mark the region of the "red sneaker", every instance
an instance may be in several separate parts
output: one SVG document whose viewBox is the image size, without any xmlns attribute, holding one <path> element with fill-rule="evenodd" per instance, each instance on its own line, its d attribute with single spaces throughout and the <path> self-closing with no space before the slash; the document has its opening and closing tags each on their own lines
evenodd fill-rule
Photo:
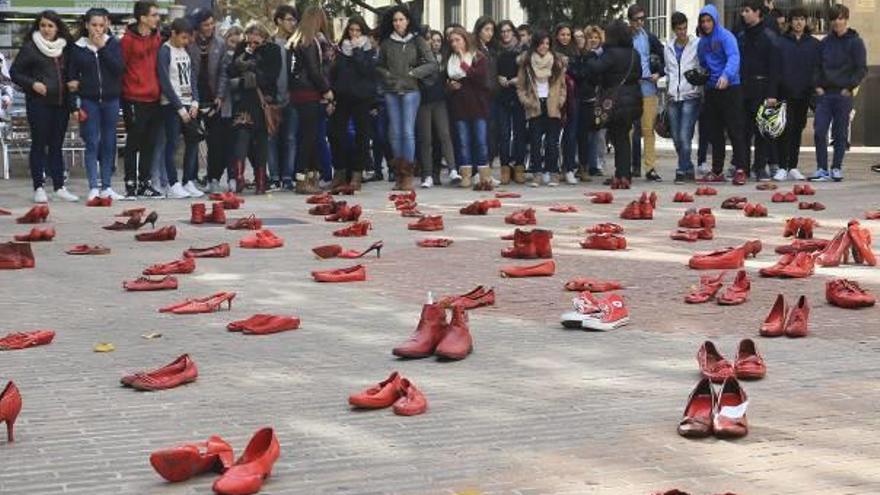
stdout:
<svg viewBox="0 0 880 495">
<path fill-rule="evenodd" d="M 503 277 L 514 278 L 526 277 L 551 276 L 555 273 L 556 266 L 554 260 L 549 260 L 535 265 L 519 266 L 505 266 L 500 269 L 501 275 Z"/>
<path fill-rule="evenodd" d="M 626 239 L 622 236 L 614 234 L 592 234 L 583 241 L 580 244 L 583 249 L 606 250 L 622 250 L 626 248 Z"/>
<path fill-rule="evenodd" d="M 584 314 L 580 314 L 579 322 L 576 319 L 572 319 L 574 313 L 566 313 L 562 315 L 563 326 L 567 328 L 573 327 L 572 321 L 579 323 L 579 327 L 584 329 L 602 331 L 609 331 L 620 327 L 626 325 L 630 322 L 628 310 L 622 297 L 616 294 L 611 294 L 606 297 L 596 300 L 597 311 Z"/>
<path fill-rule="evenodd" d="M 454 240 L 447 238 L 429 238 L 427 239 L 421 239 L 416 242 L 417 246 L 421 247 L 430 248 L 444 248 L 448 247 L 453 244 Z"/>
<path fill-rule="evenodd" d="M 230 256 L 230 247 L 228 243 L 222 243 L 220 244 L 206 248 L 195 248 L 191 247 L 183 252 L 183 258 L 224 258 Z"/>
<path fill-rule="evenodd" d="M 700 284 L 698 288 L 694 288 L 685 298 L 685 302 L 691 304 L 698 304 L 707 302 L 713 298 L 723 285 L 723 280 L 727 272 L 721 272 L 716 275 L 702 275 L 700 278 Z"/>
<path fill-rule="evenodd" d="M 844 279 L 836 279 L 826 282 L 826 300 L 831 304 L 842 308 L 853 309 L 874 306 L 876 302 L 876 298 L 871 294 L 860 287 L 856 282 Z"/>
<path fill-rule="evenodd" d="M 356 265 L 351 267 L 336 270 L 314 271 L 311 274 L 314 280 L 318 282 L 337 283 L 366 281 L 366 268 L 362 265 Z"/>
<path fill-rule="evenodd" d="M 528 208 L 526 209 L 518 210 L 505 217 L 505 223 L 521 226 L 526 225 L 537 225 L 537 222 L 534 208 Z"/>
<path fill-rule="evenodd" d="M 166 275 L 166 276 L 158 280 L 145 277 L 140 277 L 136 280 L 123 282 L 123 288 L 128 291 L 149 291 L 172 290 L 176 290 L 178 287 L 178 282 L 176 278 L 170 275 Z"/>
<path fill-rule="evenodd" d="M 402 395 L 401 386 L 401 382 L 402 376 L 395 370 L 388 378 L 358 393 L 350 395 L 348 400 L 350 405 L 357 408 L 370 409 L 379 409 L 392 406 Z"/>
<path fill-rule="evenodd" d="M 808 333 L 808 324 L 810 308 L 807 302 L 806 296 L 801 295 L 796 305 L 789 312 L 784 328 L 784 334 L 788 337 L 792 338 L 805 337 Z"/>
<path fill-rule="evenodd" d="M 698 350 L 697 357 L 699 367 L 701 375 L 714 383 L 721 383 L 728 378 L 734 376 L 734 368 L 732 364 L 723 357 L 717 349 L 713 342 L 706 340 Z"/>
<path fill-rule="evenodd" d="M 719 305 L 737 305 L 745 303 L 748 299 L 750 292 L 750 279 L 745 270 L 740 270 L 734 280 L 733 284 L 718 296 L 717 301 Z"/>
<path fill-rule="evenodd" d="M 183 354 L 175 360 L 167 365 L 154 370 L 138 372 L 125 376 L 120 380 L 123 385 L 144 391 L 151 391 L 169 389 L 188 383 L 195 381 L 198 375 L 198 371 L 195 363 L 188 354 Z"/>
<path fill-rule="evenodd" d="M 421 217 L 418 221 L 408 224 L 408 230 L 427 231 L 440 231 L 444 229 L 443 217 L 441 215 L 431 216 L 427 215 Z"/>
<path fill-rule="evenodd" d="M 759 330 L 759 335 L 766 337 L 778 337 L 784 335 L 785 321 L 787 310 L 783 294 L 779 294 L 774 304 Z"/>
</svg>

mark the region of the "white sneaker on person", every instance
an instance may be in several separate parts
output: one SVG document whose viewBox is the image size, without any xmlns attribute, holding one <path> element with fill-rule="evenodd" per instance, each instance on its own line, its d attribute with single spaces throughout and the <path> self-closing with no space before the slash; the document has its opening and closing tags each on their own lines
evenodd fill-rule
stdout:
<svg viewBox="0 0 880 495">
<path fill-rule="evenodd" d="M 573 171 L 569 171 L 565 173 L 565 180 L 566 184 L 572 185 L 576 185 L 578 182 Z"/>
<path fill-rule="evenodd" d="M 33 202 L 36 203 L 48 203 L 48 198 L 44 188 L 40 187 L 35 189 L 34 193 Z"/>
<path fill-rule="evenodd" d="M 706 175 L 712 171 L 711 167 L 706 163 L 702 163 L 698 165 L 697 170 L 697 175 L 702 176 Z"/>
<path fill-rule="evenodd" d="M 224 192 L 218 180 L 215 179 L 211 179 L 209 183 L 209 193 L 219 193 Z"/>
<path fill-rule="evenodd" d="M 433 179 L 431 176 L 427 176 L 422 182 L 420 186 L 422 188 L 429 189 L 433 187 L 434 185 Z"/>
<path fill-rule="evenodd" d="M 94 189 L 90 189 L 87 198 L 87 200 L 92 200 L 100 196 L 100 190 L 96 188 L 92 188 Z"/>
<path fill-rule="evenodd" d="M 788 178 L 788 173 L 785 169 L 781 168 L 779 168 L 774 175 L 772 179 L 777 182 L 782 182 L 787 180 Z"/>
<path fill-rule="evenodd" d="M 55 197 L 58 199 L 70 202 L 75 202 L 79 200 L 79 197 L 69 192 L 66 187 L 62 187 L 54 192 Z"/>
<path fill-rule="evenodd" d="M 109 187 L 102 189 L 99 195 L 102 198 L 110 198 L 115 201 L 117 201 L 125 199 L 125 196 L 119 194 Z"/>
<path fill-rule="evenodd" d="M 190 195 L 184 187 L 179 183 L 181 182 L 177 182 L 166 190 L 166 197 L 173 199 L 180 199 L 189 198 Z"/>
<path fill-rule="evenodd" d="M 544 185 L 549 185 L 551 181 L 551 175 L 549 172 L 545 172 L 541 174 L 541 180 Z"/>
<path fill-rule="evenodd" d="M 802 181 L 806 180 L 806 177 L 796 168 L 795 168 L 788 171 L 788 176 L 790 180 L 798 181 Z"/>
<path fill-rule="evenodd" d="M 237 179 L 229 179 L 227 183 L 227 187 L 226 191 L 229 192 L 236 192 L 237 187 L 236 180 Z"/>
<path fill-rule="evenodd" d="M 527 182 L 529 187 L 536 188 L 540 186 L 540 183 L 539 178 L 540 174 L 533 174 L 531 178 Z"/>
<path fill-rule="evenodd" d="M 454 169 L 450 169 L 448 176 L 452 184 L 457 184 L 461 182 L 462 178 L 458 172 L 458 171 Z"/>
<path fill-rule="evenodd" d="M 321 189 L 325 189 L 329 187 L 331 183 L 331 181 L 326 181 L 322 179 L 322 180 L 319 181 L 319 186 Z"/>
<path fill-rule="evenodd" d="M 183 186 L 184 190 L 188 193 L 190 197 L 197 198 L 204 196 L 204 193 L 200 190 L 197 187 L 193 181 L 189 181 Z"/>
<path fill-rule="evenodd" d="M 493 176 L 492 175 L 491 180 L 493 187 L 497 187 L 501 185 L 501 181 Z"/>
</svg>

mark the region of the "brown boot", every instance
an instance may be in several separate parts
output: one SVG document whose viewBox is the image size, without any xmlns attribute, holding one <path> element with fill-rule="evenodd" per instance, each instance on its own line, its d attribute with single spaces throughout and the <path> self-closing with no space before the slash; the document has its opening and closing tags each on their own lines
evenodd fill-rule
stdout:
<svg viewBox="0 0 880 495">
<path fill-rule="evenodd" d="M 255 194 L 260 195 L 266 194 L 267 188 L 267 183 L 266 166 L 254 168 L 255 184 Z"/>
<path fill-rule="evenodd" d="M 525 175 L 525 165 L 515 165 L 513 169 L 513 181 L 517 184 L 523 184 L 526 182 Z"/>
<path fill-rule="evenodd" d="M 500 181 L 502 185 L 508 185 L 511 181 L 511 166 L 501 166 L 500 173 Z"/>
<path fill-rule="evenodd" d="M 459 172 L 461 176 L 460 187 L 465 188 L 470 188 L 472 184 L 472 166 L 463 166 L 465 165 L 459 167 Z"/>
<path fill-rule="evenodd" d="M 351 179 L 349 183 L 355 191 L 360 191 L 362 187 L 363 177 L 363 171 L 352 171 L 351 175 Z"/>
<path fill-rule="evenodd" d="M 335 190 L 339 187 L 344 185 L 348 183 L 347 178 L 347 171 L 343 169 L 334 169 L 333 174 L 333 178 L 329 187 L 331 191 Z"/>
<path fill-rule="evenodd" d="M 320 193 L 321 191 L 318 183 L 319 177 L 318 172 L 308 171 L 305 175 L 304 179 L 297 181 L 295 193 L 300 194 L 306 194 L 310 195 Z"/>
<path fill-rule="evenodd" d="M 491 191 L 495 188 L 492 179 L 492 169 L 488 166 L 484 166 L 478 167 L 478 174 L 479 178 L 477 183 L 474 184 L 474 190 L 485 191 Z"/>
<path fill-rule="evenodd" d="M 389 173 L 393 171 L 395 178 L 395 183 L 392 190 L 402 190 L 403 175 L 402 166 L 404 160 L 400 158 L 394 158 L 389 164 Z"/>
</svg>

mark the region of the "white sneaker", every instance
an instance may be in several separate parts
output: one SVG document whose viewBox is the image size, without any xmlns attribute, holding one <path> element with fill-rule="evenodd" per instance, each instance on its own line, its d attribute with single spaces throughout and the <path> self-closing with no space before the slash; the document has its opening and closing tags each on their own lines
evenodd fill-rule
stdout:
<svg viewBox="0 0 880 495">
<path fill-rule="evenodd" d="M 126 198 L 116 192 L 111 188 L 109 187 L 102 190 L 99 195 L 102 198 L 110 198 L 115 201 L 122 200 Z"/>
<path fill-rule="evenodd" d="M 55 197 L 62 200 L 70 202 L 75 202 L 79 200 L 78 196 L 75 195 L 67 191 L 66 187 L 63 187 L 55 191 Z"/>
<path fill-rule="evenodd" d="M 429 189 L 433 187 L 434 185 L 433 179 L 431 176 L 427 176 L 422 182 L 420 186 L 422 188 Z"/>
<path fill-rule="evenodd" d="M 331 183 L 331 181 L 327 181 L 321 180 L 319 182 L 319 186 L 321 189 L 325 189 L 329 187 Z"/>
<path fill-rule="evenodd" d="M 204 193 L 200 190 L 197 187 L 193 181 L 188 181 L 183 187 L 190 197 L 196 198 L 204 196 Z"/>
<path fill-rule="evenodd" d="M 773 177 L 773 181 L 782 182 L 787 180 L 788 178 L 788 173 L 785 169 L 781 168 L 779 168 Z"/>
<path fill-rule="evenodd" d="M 491 180 L 493 187 L 497 187 L 501 185 L 501 181 L 492 176 L 491 179 Z"/>
<path fill-rule="evenodd" d="M 462 178 L 456 169 L 451 169 L 449 172 L 448 176 L 452 184 L 457 184 L 461 182 Z"/>
<path fill-rule="evenodd" d="M 573 171 L 569 171 L 565 173 L 565 180 L 566 184 L 572 185 L 576 185 L 578 182 Z"/>
<path fill-rule="evenodd" d="M 34 192 L 33 203 L 47 203 L 48 199 L 47 195 L 43 187 L 38 187 Z"/>
<path fill-rule="evenodd" d="M 95 188 L 91 189 L 90 188 L 87 198 L 88 200 L 92 200 L 100 196 L 100 194 L 99 189 Z"/>
<path fill-rule="evenodd" d="M 550 185 L 551 179 L 551 175 L 549 172 L 545 172 L 541 174 L 541 179 L 543 184 L 546 185 Z"/>
<path fill-rule="evenodd" d="M 697 172 L 699 176 L 702 176 L 707 174 L 711 171 L 711 167 L 706 163 L 701 163 L 697 168 Z"/>
<path fill-rule="evenodd" d="M 806 180 L 805 176 L 796 168 L 788 171 L 788 175 L 789 179 L 796 181 L 802 181 Z"/>
<path fill-rule="evenodd" d="M 209 183 L 209 193 L 219 193 L 223 192 L 221 187 L 219 181 L 215 179 L 212 179 Z"/>
<path fill-rule="evenodd" d="M 229 179 L 227 183 L 227 192 L 235 192 L 237 188 L 236 179 Z"/>
<path fill-rule="evenodd" d="M 535 174 L 532 178 L 532 179 L 528 181 L 528 186 L 533 188 L 537 188 L 540 184 L 538 179 L 538 174 Z"/>
<path fill-rule="evenodd" d="M 182 199 L 190 197 L 190 195 L 184 187 L 179 183 L 181 182 L 177 182 L 166 190 L 166 197 L 173 199 Z"/>
</svg>

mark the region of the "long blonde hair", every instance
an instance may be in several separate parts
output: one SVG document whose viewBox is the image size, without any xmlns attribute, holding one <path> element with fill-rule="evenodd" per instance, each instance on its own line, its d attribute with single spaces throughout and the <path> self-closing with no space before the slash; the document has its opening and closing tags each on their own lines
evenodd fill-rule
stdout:
<svg viewBox="0 0 880 495">
<path fill-rule="evenodd" d="M 300 20 L 294 32 L 289 39 L 287 45 L 287 49 L 294 49 L 300 46 L 308 46 L 313 43 L 320 33 L 326 34 L 328 21 L 324 10 L 316 6 L 310 6 L 304 11 Z"/>
</svg>

